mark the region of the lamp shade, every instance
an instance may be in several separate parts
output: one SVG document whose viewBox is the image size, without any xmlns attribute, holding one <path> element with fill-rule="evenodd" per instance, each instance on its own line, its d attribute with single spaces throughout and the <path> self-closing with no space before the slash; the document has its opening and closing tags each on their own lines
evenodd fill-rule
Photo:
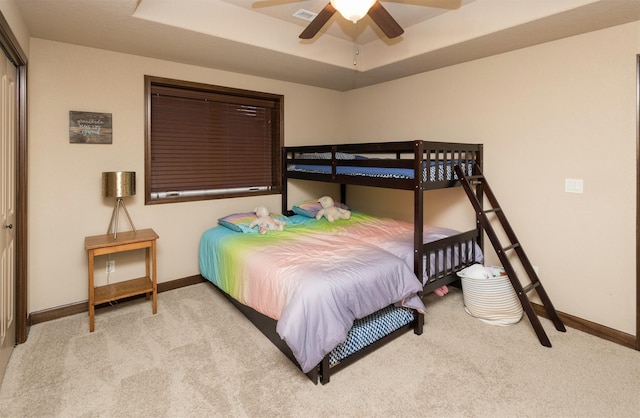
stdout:
<svg viewBox="0 0 640 418">
<path fill-rule="evenodd" d="M 330 0 L 331 5 L 345 18 L 355 23 L 366 15 L 371 7 L 372 7 L 376 0 Z"/>
<path fill-rule="evenodd" d="M 136 189 L 135 172 L 127 171 L 120 171 L 116 172 L 102 172 L 102 193 L 104 197 L 113 197 L 118 198 L 136 195 Z"/>
</svg>

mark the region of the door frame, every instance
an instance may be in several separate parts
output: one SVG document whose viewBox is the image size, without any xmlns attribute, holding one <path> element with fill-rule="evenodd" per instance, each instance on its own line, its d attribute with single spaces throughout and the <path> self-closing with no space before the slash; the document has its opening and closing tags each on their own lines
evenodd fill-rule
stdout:
<svg viewBox="0 0 640 418">
<path fill-rule="evenodd" d="M 27 127 L 27 57 L 1 11 L 0 13 L 0 47 L 17 68 L 17 91 L 16 134 L 17 138 L 16 151 L 16 206 L 17 210 L 16 217 L 16 275 L 15 279 L 16 285 L 16 343 L 25 343 L 28 334 L 27 263 L 27 234 L 28 230 L 27 219 L 28 188 L 27 175 L 28 152 Z"/>
<path fill-rule="evenodd" d="M 640 263 L 639 259 L 640 253 L 640 55 L 638 53 L 636 65 L 636 326 L 635 349 L 640 351 Z"/>
</svg>

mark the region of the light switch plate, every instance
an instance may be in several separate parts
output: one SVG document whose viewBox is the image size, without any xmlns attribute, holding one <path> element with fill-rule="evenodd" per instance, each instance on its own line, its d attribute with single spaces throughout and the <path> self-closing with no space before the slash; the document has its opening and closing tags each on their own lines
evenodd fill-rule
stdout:
<svg viewBox="0 0 640 418">
<path fill-rule="evenodd" d="M 570 193 L 583 193 L 584 189 L 583 179 L 572 179 L 569 178 L 565 179 L 565 192 Z"/>
</svg>

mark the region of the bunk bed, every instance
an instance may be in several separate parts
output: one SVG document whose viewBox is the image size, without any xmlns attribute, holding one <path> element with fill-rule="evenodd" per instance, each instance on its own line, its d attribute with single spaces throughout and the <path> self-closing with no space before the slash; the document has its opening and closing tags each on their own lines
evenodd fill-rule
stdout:
<svg viewBox="0 0 640 418">
<path fill-rule="evenodd" d="M 327 145 L 283 148 L 282 163 L 282 212 L 289 222 L 285 229 L 300 237 L 309 232 L 304 228 L 315 228 L 317 221 L 311 217 L 301 216 L 295 205 L 290 210 L 288 204 L 288 180 L 293 179 L 327 182 L 340 184 L 340 202 L 347 203 L 347 185 L 379 187 L 412 191 L 414 196 L 414 222 L 400 226 L 405 232 L 402 239 L 407 238 L 406 229 L 409 224 L 409 239 L 414 236 L 409 245 L 391 245 L 395 250 L 359 240 L 348 228 L 339 229 L 337 221 L 334 229 L 324 228 L 322 240 L 336 241 L 336 245 L 348 245 L 362 257 L 369 251 L 372 260 L 388 258 L 384 254 L 390 253 L 410 270 L 412 279 L 417 285 L 417 293 L 430 292 L 457 280 L 456 272 L 482 259 L 482 236 L 479 228 L 464 232 L 448 231 L 443 235 L 431 234 L 423 221 L 424 191 L 459 186 L 453 167 L 459 165 L 468 173 L 474 164 L 482 165 L 482 145 L 429 142 L 424 141 Z M 300 357 L 281 336 L 281 323 L 231 292 L 223 289 L 221 293 L 232 303 L 299 368 L 314 382 L 328 383 L 331 375 L 392 340 L 412 330 L 419 335 L 423 332 L 424 312 L 419 303 L 408 304 L 392 303 L 363 317 L 356 317 L 344 340 L 320 359 L 315 367 L 301 366 Z M 220 288 L 210 268 L 216 264 L 215 258 L 227 250 L 223 245 L 208 239 L 216 235 L 226 236 L 234 233 L 221 227 L 216 227 L 203 233 L 200 248 L 201 274 Z M 369 216 L 353 211 L 354 219 L 369 221 Z M 407 274 L 403 274 L 396 280 L 404 280 Z M 389 222 L 374 218 L 372 222 Z M 345 271 L 354 270 L 347 265 Z M 277 240 L 284 240 L 283 233 Z M 293 251 L 304 252 L 294 247 Z M 252 239 L 244 236 L 245 241 Z"/>
</svg>

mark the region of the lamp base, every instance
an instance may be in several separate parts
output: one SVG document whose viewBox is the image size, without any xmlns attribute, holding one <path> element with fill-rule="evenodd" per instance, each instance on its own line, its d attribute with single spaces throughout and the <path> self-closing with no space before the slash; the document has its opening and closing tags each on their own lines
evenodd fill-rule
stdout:
<svg viewBox="0 0 640 418">
<path fill-rule="evenodd" d="M 117 238 L 117 234 L 118 224 L 119 212 L 122 207 L 130 224 L 134 232 L 136 232 L 136 229 L 127 210 L 124 202 L 122 198 L 117 198 L 114 207 L 108 229 L 107 234 L 111 233 L 113 226 L 113 236 L 115 241 Z"/>
</svg>

